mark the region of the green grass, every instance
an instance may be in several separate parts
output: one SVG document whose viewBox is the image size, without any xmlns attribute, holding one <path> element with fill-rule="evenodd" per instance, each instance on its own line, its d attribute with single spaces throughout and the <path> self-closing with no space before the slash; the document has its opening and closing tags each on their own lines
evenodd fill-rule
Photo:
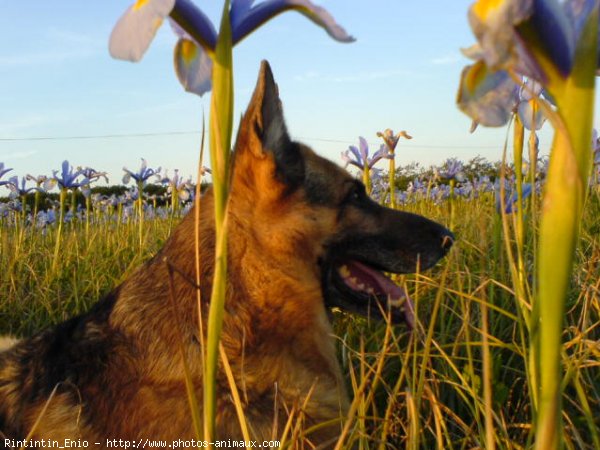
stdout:
<svg viewBox="0 0 600 450">
<path fill-rule="evenodd" d="M 409 334 L 404 326 L 395 327 L 336 312 L 334 325 L 339 341 L 339 357 L 354 399 L 351 420 L 340 448 L 349 448 L 353 442 L 359 448 L 460 449 L 487 448 L 512 449 L 529 448 L 533 442 L 536 403 L 531 393 L 530 346 L 527 316 L 532 296 L 515 297 L 509 248 L 516 259 L 514 216 L 506 216 L 506 235 L 490 193 L 473 200 L 457 199 L 452 203 L 457 243 L 447 258 L 427 273 L 398 277 L 398 282 L 405 283 L 417 306 L 420 328 Z M 84 223 L 64 227 L 58 268 L 52 271 L 56 229 L 50 228 L 47 233 L 0 225 L 0 334 L 27 335 L 81 312 L 126 277 L 159 249 L 175 224 L 169 220 L 154 219 L 144 223 L 144 247 L 140 248 L 138 223 L 92 225 L 87 235 Z M 600 191 L 588 197 L 562 336 L 565 442 L 568 449 L 600 449 L 600 238 Z M 450 219 L 450 202 L 437 205 L 425 200 L 405 208 L 447 224 Z M 528 289 L 534 285 L 533 230 L 526 228 L 523 248 L 524 284 Z M 525 210 L 526 224 L 531 224 L 532 212 Z M 293 425 L 289 437 L 298 436 Z"/>
</svg>

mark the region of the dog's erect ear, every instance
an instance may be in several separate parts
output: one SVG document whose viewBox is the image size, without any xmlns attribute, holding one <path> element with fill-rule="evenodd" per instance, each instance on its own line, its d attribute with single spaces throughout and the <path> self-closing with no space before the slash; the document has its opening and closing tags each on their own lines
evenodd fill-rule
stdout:
<svg viewBox="0 0 600 450">
<path fill-rule="evenodd" d="M 281 102 L 271 69 L 267 61 L 262 61 L 256 87 L 249 105 L 240 123 L 235 151 L 236 165 L 240 163 L 237 159 L 258 160 L 262 160 L 271 157 L 275 163 L 275 178 L 286 185 L 288 189 L 293 189 L 303 182 L 304 174 L 304 165 L 299 146 L 297 143 L 291 141 L 286 129 Z"/>
</svg>

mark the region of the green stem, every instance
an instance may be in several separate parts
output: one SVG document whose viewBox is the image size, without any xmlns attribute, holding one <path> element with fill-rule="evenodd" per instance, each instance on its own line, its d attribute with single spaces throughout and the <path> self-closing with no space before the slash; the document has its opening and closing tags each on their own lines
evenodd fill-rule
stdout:
<svg viewBox="0 0 600 450">
<path fill-rule="evenodd" d="M 598 10 L 597 5 L 589 16 L 577 49 L 574 68 L 570 77 L 561 85 L 549 86 L 557 102 L 558 110 L 564 126 L 556 130 L 551 155 L 540 227 L 538 268 L 539 280 L 537 301 L 539 309 L 539 336 L 538 343 L 540 358 L 539 414 L 536 432 L 536 450 L 557 450 L 563 447 L 563 428 L 561 415 L 562 375 L 561 360 L 563 325 L 575 251 L 591 165 L 591 144 L 595 83 Z"/>
<path fill-rule="evenodd" d="M 530 204 L 530 216 L 532 248 L 537 250 L 537 205 L 538 203 L 536 187 L 537 159 L 537 140 L 535 131 L 531 130 L 528 143 L 529 149 L 529 159 L 530 163 L 529 172 L 529 180 L 531 185 Z M 532 258 L 533 257 L 532 266 L 536 272 L 537 268 L 537 256 L 534 251 Z M 535 295 L 536 289 L 536 281 L 535 277 L 531 285 L 531 290 Z"/>
<path fill-rule="evenodd" d="M 76 192 L 77 192 L 76 188 L 73 188 L 71 192 L 70 212 L 71 212 L 73 216 L 73 220 L 74 220 L 76 211 L 76 201 L 77 203 L 76 196 Z"/>
<path fill-rule="evenodd" d="M 86 196 L 85 200 L 86 204 L 86 239 L 89 243 L 89 231 L 90 225 L 91 205 L 91 193 L 90 193 Z"/>
<path fill-rule="evenodd" d="M 455 220 L 455 179 L 453 178 L 449 180 L 449 186 L 450 190 L 449 197 L 450 219 L 450 229 L 454 229 L 455 228 L 454 224 Z"/>
<path fill-rule="evenodd" d="M 390 155 L 389 170 L 389 178 L 390 200 L 390 208 L 395 209 L 396 205 L 395 198 L 395 156 L 392 151 Z"/>
<path fill-rule="evenodd" d="M 143 187 L 144 181 L 138 181 L 137 185 L 138 191 L 138 195 L 137 204 L 139 219 L 139 248 L 141 253 L 143 246 L 143 225 L 144 221 L 143 198 Z"/>
<path fill-rule="evenodd" d="M 22 209 L 21 214 L 23 227 L 26 223 L 26 210 L 27 206 L 26 199 L 27 196 L 24 194 L 22 195 L 21 196 L 21 201 Z"/>
<path fill-rule="evenodd" d="M 531 391 L 530 397 L 532 408 L 533 416 L 536 417 L 538 409 L 538 395 L 537 388 L 539 380 L 539 369 L 538 350 L 534 342 L 535 331 L 538 324 L 526 319 L 530 316 L 525 306 L 530 300 L 527 295 L 527 274 L 524 259 L 524 251 L 525 233 L 523 203 L 523 176 L 522 172 L 525 130 L 519 115 L 515 114 L 514 122 L 513 151 L 517 196 L 516 209 L 516 215 L 515 234 L 517 259 L 516 264 L 516 275 L 513 279 L 513 283 L 518 283 L 515 287 L 515 293 L 518 298 L 516 303 L 520 306 L 530 340 L 529 345 L 530 349 L 527 360 L 528 366 L 528 385 Z"/>
<path fill-rule="evenodd" d="M 37 217 L 38 210 L 39 204 L 40 192 L 37 190 L 36 189 L 34 196 L 34 205 L 33 220 L 32 220 L 34 225 L 35 225 Z"/>
<path fill-rule="evenodd" d="M 365 186 L 366 191 L 367 195 L 370 195 L 371 193 L 372 188 L 370 176 L 370 169 L 368 165 L 365 160 L 365 164 L 362 172 L 363 178 L 363 183 Z"/>
<path fill-rule="evenodd" d="M 60 249 L 62 232 L 65 213 L 65 207 L 67 192 L 66 188 L 62 187 L 60 191 L 59 201 L 60 207 L 58 226 L 55 246 L 54 255 L 52 263 L 52 273 L 57 269 L 58 260 Z"/>
<path fill-rule="evenodd" d="M 204 382 L 204 439 L 210 441 L 215 440 L 216 398 L 216 378 L 218 366 L 219 344 L 225 305 L 227 265 L 227 239 L 226 210 L 229 188 L 229 165 L 233 119 L 233 74 L 232 35 L 229 16 L 229 0 L 225 0 L 224 4 L 220 30 L 215 53 L 213 73 L 212 77 L 213 91 L 211 98 L 210 125 L 210 152 L 212 168 L 216 242 L 215 253 L 215 269 L 209 311 L 207 331 L 207 349 Z"/>
</svg>

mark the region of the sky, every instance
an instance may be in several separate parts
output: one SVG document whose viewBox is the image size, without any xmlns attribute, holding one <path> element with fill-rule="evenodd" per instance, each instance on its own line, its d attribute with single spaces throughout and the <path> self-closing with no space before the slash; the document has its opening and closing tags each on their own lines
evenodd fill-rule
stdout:
<svg viewBox="0 0 600 450">
<path fill-rule="evenodd" d="M 455 100 L 461 70 L 468 62 L 459 51 L 475 42 L 466 17 L 471 0 L 368 0 L 314 0 L 326 8 L 357 41 L 351 44 L 336 43 L 321 29 L 298 13 L 288 12 L 273 19 L 234 48 L 235 118 L 240 117 L 249 101 L 262 58 L 270 61 L 278 85 L 291 138 L 304 142 L 320 154 L 341 164 L 340 153 L 364 135 L 374 152 L 381 143 L 376 133 L 385 129 L 405 130 L 414 137 L 410 141 L 401 140 L 397 152 L 397 165 L 416 161 L 423 165 L 438 164 L 451 156 L 466 160 L 479 155 L 499 161 L 506 136 L 506 128 L 480 128 L 470 135 L 470 119 L 456 108 Z M 184 92 L 175 76 L 172 61 L 176 38 L 168 24 L 162 26 L 141 63 L 112 60 L 107 49 L 111 29 L 132 0 L 18 0 L 0 0 L 0 162 L 14 169 L 9 175 L 49 175 L 66 159 L 75 166 L 89 166 L 109 173 L 111 184 L 120 183 L 124 167 L 137 170 L 143 157 L 151 167 L 177 169 L 186 176 L 196 173 L 203 116 L 209 112 L 210 95 L 200 97 Z M 195 1 L 198 6 L 217 24 L 220 16 L 221 1 Z M 552 135 L 547 130 L 541 136 L 541 152 L 547 154 Z"/>
</svg>

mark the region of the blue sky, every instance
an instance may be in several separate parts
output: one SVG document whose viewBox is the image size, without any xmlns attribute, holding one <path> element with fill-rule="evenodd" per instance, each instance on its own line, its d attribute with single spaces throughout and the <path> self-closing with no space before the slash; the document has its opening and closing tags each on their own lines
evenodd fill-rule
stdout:
<svg viewBox="0 0 600 450">
<path fill-rule="evenodd" d="M 500 159 L 506 129 L 481 129 L 469 135 L 470 120 L 454 106 L 461 68 L 468 62 L 458 51 L 474 42 L 466 17 L 471 0 L 439 0 L 423 2 L 404 0 L 314 0 L 325 8 L 358 40 L 352 44 L 338 44 L 302 15 L 291 12 L 276 17 L 237 46 L 234 53 L 236 118 L 242 114 L 254 86 L 260 60 L 269 59 L 278 83 L 290 134 L 332 160 L 340 162 L 340 153 L 364 135 L 374 149 L 380 145 L 375 133 L 386 128 L 407 130 L 415 139 L 399 143 L 398 164 L 416 161 L 428 166 L 454 156 L 465 160 L 480 154 L 492 160 Z M 108 171 L 114 184 L 121 181 L 123 165 L 134 170 L 144 156 L 151 167 L 177 168 L 186 175 L 196 172 L 202 114 L 209 111 L 210 96 L 199 97 L 182 91 L 172 68 L 172 50 L 176 39 L 169 26 L 163 26 L 142 61 L 135 64 L 111 59 L 106 48 L 112 27 L 131 0 L 0 1 L 2 12 L 0 19 L 0 161 L 15 169 L 11 174 L 50 174 L 66 158 L 73 164 Z M 221 1 L 195 1 L 217 23 Z M 550 140 L 548 131 L 541 138 L 541 151 L 546 154 Z"/>
</svg>

